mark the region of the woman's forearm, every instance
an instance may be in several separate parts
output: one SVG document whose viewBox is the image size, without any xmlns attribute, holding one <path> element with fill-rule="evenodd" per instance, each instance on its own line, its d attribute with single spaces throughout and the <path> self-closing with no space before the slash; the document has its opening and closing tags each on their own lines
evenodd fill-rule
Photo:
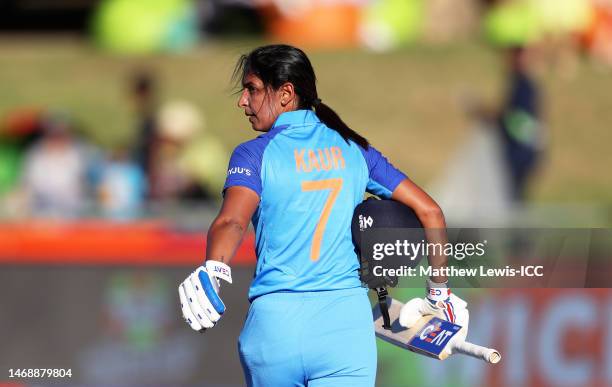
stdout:
<svg viewBox="0 0 612 387">
<path fill-rule="evenodd" d="M 207 259 L 216 260 L 228 264 L 235 254 L 236 251 L 240 245 L 247 228 L 238 221 L 230 218 L 221 217 L 217 217 L 211 226 L 208 232 L 207 239 L 206 255 Z"/>
<path fill-rule="evenodd" d="M 255 192 L 248 188 L 238 186 L 228 188 L 225 193 L 224 201 L 220 212 L 210 226 L 207 237 L 206 258 L 219 261 L 228 264 L 235 254 L 242 241 L 244 235 L 248 228 L 249 222 L 259 203 L 259 197 Z"/>
<path fill-rule="evenodd" d="M 413 209 L 419 219 L 425 230 L 427 242 L 442 248 L 431 249 L 434 251 L 428 255 L 428 261 L 430 266 L 435 269 L 447 266 L 448 259 L 444 253 L 444 246 L 447 242 L 446 225 L 442 210 L 432 198 L 418 186 L 408 179 L 404 179 L 398 186 L 392 194 L 392 199 L 399 201 Z M 437 283 L 446 282 L 447 276 L 432 276 L 431 280 Z"/>
<path fill-rule="evenodd" d="M 425 229 L 426 238 L 428 242 L 440 247 L 429 250 L 432 252 L 428 255 L 428 260 L 429 264 L 434 270 L 442 267 L 446 267 L 448 263 L 448 257 L 443 253 L 445 244 L 447 243 L 446 225 L 444 216 L 440 208 L 437 205 L 426 211 L 417 212 L 417 216 L 418 216 Z M 431 280 L 437 283 L 441 283 L 447 280 L 447 276 L 432 276 Z"/>
</svg>

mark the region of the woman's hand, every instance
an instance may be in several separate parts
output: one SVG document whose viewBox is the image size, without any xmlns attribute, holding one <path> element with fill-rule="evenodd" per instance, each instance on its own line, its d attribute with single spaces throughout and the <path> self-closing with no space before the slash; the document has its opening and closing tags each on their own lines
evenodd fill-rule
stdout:
<svg viewBox="0 0 612 387">
<path fill-rule="evenodd" d="M 213 327 L 219 321 L 226 309 L 224 304 L 219 296 L 220 284 L 220 278 L 232 284 L 231 270 L 228 266 L 221 262 L 209 260 L 204 265 L 199 267 L 182 282 L 178 289 L 182 313 L 185 320 L 194 330 L 199 331 Z"/>
</svg>

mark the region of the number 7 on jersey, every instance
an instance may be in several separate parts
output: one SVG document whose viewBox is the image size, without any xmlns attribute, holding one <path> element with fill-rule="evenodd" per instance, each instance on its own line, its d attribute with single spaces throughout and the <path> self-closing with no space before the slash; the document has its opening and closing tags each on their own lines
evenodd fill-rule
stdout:
<svg viewBox="0 0 612 387">
<path fill-rule="evenodd" d="M 310 258 L 313 261 L 317 261 L 320 256 L 320 251 L 323 235 L 333 206 L 343 185 L 343 178 L 332 178 L 328 179 L 311 181 L 303 181 L 301 187 L 303 192 L 312 191 L 327 190 L 331 191 L 327 199 L 320 217 L 314 232 L 311 249 Z"/>
</svg>

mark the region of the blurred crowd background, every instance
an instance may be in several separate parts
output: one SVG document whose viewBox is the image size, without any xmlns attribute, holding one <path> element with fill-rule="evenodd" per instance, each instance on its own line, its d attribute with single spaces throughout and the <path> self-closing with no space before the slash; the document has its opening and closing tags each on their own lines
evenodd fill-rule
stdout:
<svg viewBox="0 0 612 387">
<path fill-rule="evenodd" d="M 234 267 L 240 280 L 223 294 L 232 312 L 213 333 L 193 337 L 181 323 L 174 297 L 174 286 L 204 257 L 205 231 L 219 207 L 227 163 L 234 146 L 255 136 L 236 104 L 237 94 L 230 78 L 238 56 L 264 43 L 291 43 L 304 49 L 315 65 L 320 97 L 441 204 L 451 227 L 609 227 L 612 223 L 612 130 L 612 0 L 2 0 L 0 4 L 0 332 L 0 365 L 2 369 L 38 366 L 73 367 L 78 385 L 242 385 L 235 343 L 247 307 L 246 292 L 254 262 L 252 235 L 247 238 Z M 471 338 L 506 350 L 502 364 L 493 370 L 470 359 L 452 359 L 440 366 L 379 342 L 379 386 L 470 385 L 612 385 L 612 296 L 608 290 L 525 290 L 466 293 L 474 308 Z M 36 300 L 45 317 L 38 315 L 24 306 Z M 397 296 L 419 295 L 422 289 L 402 289 Z M 501 308 L 495 298 L 504 297 L 506 307 Z"/>
<path fill-rule="evenodd" d="M 612 181 L 606 178 L 609 111 L 606 99 L 612 62 L 612 5 L 606 0 L 567 0 L 447 1 L 443 0 L 317 1 L 242 1 L 134 0 L 80 1 L 7 0 L 0 7 L 0 58 L 2 67 L 0 101 L 0 213 L 3 218 L 52 217 L 56 218 L 99 217 L 126 219 L 145 217 L 159 209 L 177 208 L 176 203 L 195 205 L 219 200 L 228 154 L 236 144 L 252 136 L 235 106 L 230 76 L 236 56 L 263 42 L 286 42 L 305 48 L 312 56 L 320 78 L 321 95 L 416 181 L 431 188 L 450 215 L 464 222 L 495 212 L 495 219 L 517 212 L 509 206 L 532 199 L 541 204 L 573 204 L 575 216 L 600 213 L 590 205 L 610 203 Z"/>
</svg>

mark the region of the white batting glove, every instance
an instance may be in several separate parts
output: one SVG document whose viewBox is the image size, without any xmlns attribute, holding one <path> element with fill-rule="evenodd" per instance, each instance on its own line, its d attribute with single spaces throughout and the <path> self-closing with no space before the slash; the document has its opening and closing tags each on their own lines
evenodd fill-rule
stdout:
<svg viewBox="0 0 612 387">
<path fill-rule="evenodd" d="M 438 284 L 427 279 L 427 296 L 424 298 L 415 298 L 408 301 L 401 309 L 399 319 L 400 325 L 410 329 L 422 316 L 432 315 L 454 323 L 463 327 L 466 335 L 469 322 L 469 314 L 466 302 L 449 291 L 446 283 Z"/>
<path fill-rule="evenodd" d="M 183 317 L 193 330 L 200 331 L 213 327 L 219 320 L 225 311 L 226 307 L 219 296 L 220 283 L 219 278 L 232 284 L 231 271 L 229 266 L 221 262 L 212 260 L 207 260 L 204 266 L 200 266 L 181 283 L 178 289 Z"/>
</svg>

